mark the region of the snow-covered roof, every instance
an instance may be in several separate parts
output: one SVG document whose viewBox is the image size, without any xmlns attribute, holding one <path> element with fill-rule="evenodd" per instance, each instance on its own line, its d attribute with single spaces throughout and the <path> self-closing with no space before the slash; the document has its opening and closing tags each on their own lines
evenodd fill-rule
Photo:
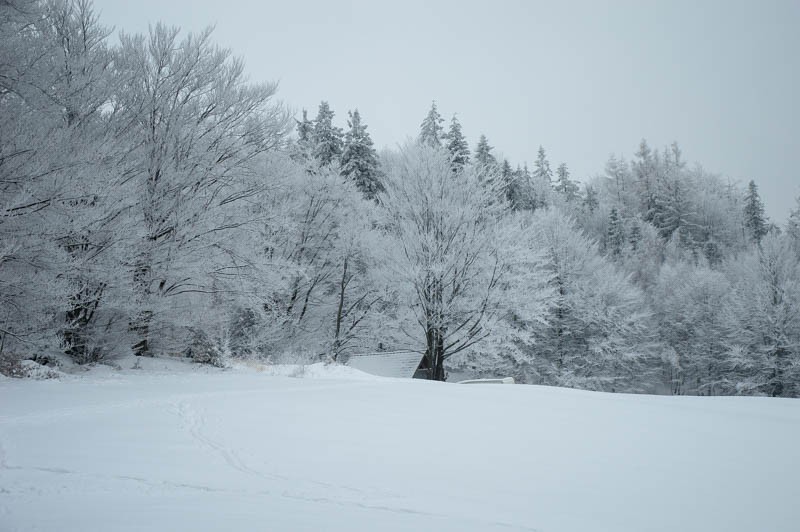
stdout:
<svg viewBox="0 0 800 532">
<path fill-rule="evenodd" d="M 393 352 L 382 352 L 359 354 L 351 355 L 346 364 L 351 367 L 370 374 L 387 377 L 406 378 L 412 378 L 419 365 L 423 357 L 423 353 L 404 351 L 397 351 Z"/>
</svg>

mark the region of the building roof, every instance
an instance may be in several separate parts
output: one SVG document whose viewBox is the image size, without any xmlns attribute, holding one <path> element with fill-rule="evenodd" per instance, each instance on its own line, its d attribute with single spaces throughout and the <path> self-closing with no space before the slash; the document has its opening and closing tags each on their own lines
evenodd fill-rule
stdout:
<svg viewBox="0 0 800 532">
<path fill-rule="evenodd" d="M 422 353 L 406 351 L 397 351 L 393 352 L 382 352 L 359 354 L 351 355 L 346 363 L 349 366 L 369 374 L 387 377 L 404 378 L 411 378 L 419 366 L 423 356 Z"/>
</svg>

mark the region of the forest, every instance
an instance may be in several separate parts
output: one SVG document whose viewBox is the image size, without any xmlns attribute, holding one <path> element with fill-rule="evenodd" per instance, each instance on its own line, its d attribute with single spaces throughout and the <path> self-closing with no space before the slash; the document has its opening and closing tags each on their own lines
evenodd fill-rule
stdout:
<svg viewBox="0 0 800 532">
<path fill-rule="evenodd" d="M 476 376 L 513 376 L 517 382 L 617 392 L 687 395 L 800 396 L 800 199 L 787 221 L 769 221 L 758 190 L 758 177 L 740 184 L 684 160 L 679 146 L 629 146 L 630 156 L 612 156 L 595 176 L 575 179 L 566 163 L 549 161 L 544 147 L 532 147 L 532 163 L 506 160 L 483 133 L 471 148 L 454 110 L 420 109 L 420 128 L 396 149 L 376 150 L 366 124 L 382 117 L 362 116 L 357 109 L 335 112 L 326 101 L 315 111 L 296 113 L 280 101 L 277 83 L 250 81 L 243 60 L 215 43 L 211 29 L 193 34 L 158 24 L 146 34 L 114 33 L 102 23 L 90 0 L 11 0 L 0 3 L 0 372 L 15 376 L 27 359 L 43 365 L 102 363 L 125 355 L 185 357 L 220 367 L 235 359 L 337 363 L 358 352 L 410 350 L 423 354 L 428 378 L 445 381 L 451 372 Z"/>
</svg>

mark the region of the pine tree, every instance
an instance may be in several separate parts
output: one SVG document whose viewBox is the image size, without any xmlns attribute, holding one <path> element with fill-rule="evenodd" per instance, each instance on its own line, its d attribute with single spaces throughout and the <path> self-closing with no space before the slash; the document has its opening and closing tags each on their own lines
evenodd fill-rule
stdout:
<svg viewBox="0 0 800 532">
<path fill-rule="evenodd" d="M 570 202 L 574 200 L 578 197 L 578 185 L 574 181 L 570 180 L 570 175 L 566 163 L 561 163 L 556 171 L 558 178 L 555 187 L 556 191 L 563 195 L 566 201 Z"/>
<path fill-rule="evenodd" d="M 302 120 L 295 119 L 296 125 L 296 130 L 298 137 L 297 141 L 292 151 L 292 158 L 298 161 L 306 161 L 312 156 L 313 146 L 313 142 L 312 138 L 314 129 L 314 125 L 313 121 L 309 120 L 307 114 L 307 110 L 303 109 L 302 114 Z"/>
<path fill-rule="evenodd" d="M 550 185 L 552 181 L 553 175 L 549 162 L 546 157 L 546 153 L 541 145 L 538 150 L 537 159 L 535 163 L 535 169 L 533 175 L 536 180 Z"/>
<path fill-rule="evenodd" d="M 442 146 L 442 141 L 445 137 L 443 123 L 444 121 L 437 109 L 436 102 L 433 100 L 431 108 L 428 114 L 421 124 L 420 128 L 420 133 L 418 139 L 418 143 L 424 145 L 438 148 Z"/>
<path fill-rule="evenodd" d="M 333 125 L 334 112 L 330 108 L 328 102 L 324 101 L 320 103 L 318 114 L 314 124 L 313 134 L 311 136 L 313 144 L 313 153 L 320 166 L 327 166 L 338 160 L 342 153 L 343 139 L 343 133 L 341 129 Z"/>
<path fill-rule="evenodd" d="M 491 152 L 493 147 L 489 145 L 488 141 L 485 135 L 481 135 L 475 151 L 475 163 L 480 167 L 486 168 L 497 164 L 497 160 Z"/>
<path fill-rule="evenodd" d="M 302 120 L 296 120 L 296 128 L 298 136 L 298 141 L 302 143 L 309 142 L 312 136 L 314 128 L 314 123 L 308 119 L 307 114 L 307 110 L 303 108 L 302 115 Z"/>
<path fill-rule="evenodd" d="M 598 208 L 599 204 L 598 194 L 594 187 L 590 185 L 586 185 L 585 190 L 585 196 L 583 202 L 583 204 L 590 214 L 595 212 L 594 211 Z"/>
<path fill-rule="evenodd" d="M 531 184 L 531 177 L 527 165 L 523 168 L 517 166 L 516 170 L 512 171 L 510 176 L 506 181 L 506 196 L 511 208 L 515 210 L 534 210 L 535 206 L 533 200 L 534 195 Z M 504 163 L 503 174 L 507 171 Z"/>
<path fill-rule="evenodd" d="M 451 164 L 455 174 L 462 169 L 469 163 L 470 155 L 468 144 L 462 132 L 462 128 L 455 114 L 453 115 L 447 137 L 447 141 L 446 148 L 450 154 Z"/>
<path fill-rule="evenodd" d="M 547 207 L 551 202 L 551 196 L 553 191 L 552 180 L 553 174 L 546 156 L 544 149 L 540 146 L 538 152 L 537 158 L 531 180 L 531 193 L 533 208 L 536 209 Z"/>
<path fill-rule="evenodd" d="M 791 213 L 787 223 L 786 232 L 796 252 L 800 257 L 800 195 L 796 199 L 797 206 Z"/>
<path fill-rule="evenodd" d="M 631 228 L 629 237 L 628 241 L 633 251 L 637 251 L 639 244 L 642 239 L 642 231 L 640 226 L 638 220 L 633 223 Z"/>
<path fill-rule="evenodd" d="M 768 227 L 764 213 L 764 207 L 759 195 L 755 182 L 751 180 L 748 185 L 744 200 L 744 222 L 750 238 L 752 242 L 759 243 L 766 234 Z"/>
<path fill-rule="evenodd" d="M 612 390 L 621 386 L 633 388 L 646 386 L 642 366 L 644 340 L 648 326 L 643 294 L 631 284 L 625 275 L 598 254 L 596 244 L 576 227 L 557 209 L 537 212 L 535 228 L 539 249 L 545 250 L 546 268 L 551 274 L 551 284 L 555 294 L 545 326 L 538 333 L 535 345 L 536 356 L 532 362 L 535 378 L 528 382 L 585 388 Z"/>
<path fill-rule="evenodd" d="M 516 185 L 514 173 L 508 160 L 504 159 L 501 168 L 501 174 L 503 182 L 503 188 L 506 199 L 513 208 L 514 204 L 514 199 L 516 195 L 514 190 Z"/>
<path fill-rule="evenodd" d="M 652 177 L 653 165 L 653 156 L 652 151 L 645 139 L 642 139 L 640 143 L 638 151 L 635 154 L 636 160 L 633 164 L 633 168 L 637 178 L 640 180 L 647 180 Z"/>
<path fill-rule="evenodd" d="M 367 199 L 374 199 L 381 188 L 379 180 L 379 161 L 366 125 L 362 124 L 358 109 L 349 113 L 348 124 L 350 128 L 345 135 L 343 152 L 341 159 L 341 175 L 353 180 L 357 187 Z"/>
<path fill-rule="evenodd" d="M 607 252 L 613 257 L 619 257 L 622 252 L 622 248 L 625 239 L 623 227 L 616 208 L 612 208 L 609 216 L 606 243 Z"/>
<path fill-rule="evenodd" d="M 655 214 L 655 173 L 656 161 L 652 151 L 645 139 L 642 139 L 638 150 L 635 154 L 636 158 L 631 166 L 637 179 L 637 190 L 642 208 L 644 212 L 644 219 L 649 222 L 652 222 Z M 656 151 L 655 155 L 659 155 Z"/>
</svg>

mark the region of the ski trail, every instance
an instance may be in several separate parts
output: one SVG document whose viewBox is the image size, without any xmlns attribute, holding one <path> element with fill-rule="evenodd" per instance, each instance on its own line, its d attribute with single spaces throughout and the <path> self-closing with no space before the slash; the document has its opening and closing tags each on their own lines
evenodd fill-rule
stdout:
<svg viewBox="0 0 800 532">
<path fill-rule="evenodd" d="M 382 488 L 363 489 L 319 480 L 296 478 L 290 479 L 286 476 L 274 473 L 268 473 L 250 466 L 242 458 L 240 454 L 233 448 L 225 445 L 208 436 L 205 428 L 207 424 L 207 416 L 203 410 L 195 407 L 187 400 L 181 400 L 174 405 L 173 410 L 180 418 L 184 427 L 195 440 L 221 457 L 229 467 L 244 474 L 271 481 L 294 482 L 299 481 L 329 490 L 334 489 L 342 490 L 363 496 L 379 495 L 386 498 L 401 499 L 399 495 Z"/>
<path fill-rule="evenodd" d="M 174 410 L 181 420 L 184 427 L 193 439 L 222 458 L 229 467 L 243 474 L 270 481 L 293 482 L 304 482 L 307 486 L 322 487 L 328 491 L 332 488 L 357 494 L 366 500 L 361 501 L 307 494 L 301 491 L 287 490 L 277 493 L 262 489 L 255 491 L 246 490 L 240 493 L 257 494 L 271 496 L 277 495 L 282 498 L 307 502 L 328 504 L 343 507 L 354 507 L 360 509 L 437 518 L 472 520 L 450 515 L 418 510 L 404 506 L 395 506 L 368 502 L 369 497 L 377 494 L 394 498 L 401 498 L 382 490 L 370 491 L 332 483 L 308 479 L 290 479 L 284 476 L 266 473 L 250 466 L 244 461 L 236 450 L 208 436 L 205 431 L 208 419 L 204 410 L 191 404 L 189 400 L 181 400 L 174 405 Z M 485 526 L 505 528 L 530 532 L 541 532 L 540 529 L 498 521 L 481 521 Z M 175 487 L 186 487 L 197 489 L 199 487 L 164 481 L 163 484 Z M 205 488 L 209 491 L 228 491 L 223 489 Z"/>
<path fill-rule="evenodd" d="M 207 436 L 203 430 L 206 424 L 206 416 L 204 412 L 195 408 L 188 400 L 181 400 L 176 405 L 176 411 L 190 435 L 203 446 L 223 458 L 229 467 L 244 474 L 268 480 L 286 480 L 286 478 L 278 475 L 264 473 L 249 466 L 243 461 L 235 449 L 224 445 Z"/>
</svg>

